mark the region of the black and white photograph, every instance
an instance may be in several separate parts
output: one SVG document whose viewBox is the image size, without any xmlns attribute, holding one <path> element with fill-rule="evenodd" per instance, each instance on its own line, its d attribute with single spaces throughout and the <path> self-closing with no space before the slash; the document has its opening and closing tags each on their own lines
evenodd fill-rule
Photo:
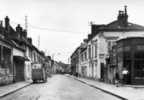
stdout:
<svg viewBox="0 0 144 100">
<path fill-rule="evenodd" d="M 0 0 L 0 100 L 144 100 L 144 0 Z"/>
</svg>

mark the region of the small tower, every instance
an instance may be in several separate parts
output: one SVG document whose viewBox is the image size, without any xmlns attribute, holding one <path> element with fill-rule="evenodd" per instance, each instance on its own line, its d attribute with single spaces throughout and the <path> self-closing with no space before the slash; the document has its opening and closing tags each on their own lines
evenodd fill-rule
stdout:
<svg viewBox="0 0 144 100">
<path fill-rule="evenodd" d="M 124 6 L 124 11 L 120 10 L 119 11 L 117 19 L 119 23 L 119 25 L 123 27 L 127 27 L 128 23 L 128 17 L 127 10 L 127 6 Z"/>
</svg>

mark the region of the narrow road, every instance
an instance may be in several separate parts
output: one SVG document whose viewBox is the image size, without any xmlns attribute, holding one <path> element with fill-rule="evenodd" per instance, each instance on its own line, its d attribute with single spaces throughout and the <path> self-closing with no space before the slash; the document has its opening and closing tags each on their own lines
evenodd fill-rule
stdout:
<svg viewBox="0 0 144 100">
<path fill-rule="evenodd" d="M 120 100 L 119 98 L 115 97 L 112 95 L 108 94 L 96 89 L 82 83 L 69 77 L 62 75 L 55 75 L 51 77 L 53 78 L 49 78 L 47 83 L 40 83 L 31 85 L 18 91 L 3 98 L 0 98 L 0 100 Z"/>
</svg>

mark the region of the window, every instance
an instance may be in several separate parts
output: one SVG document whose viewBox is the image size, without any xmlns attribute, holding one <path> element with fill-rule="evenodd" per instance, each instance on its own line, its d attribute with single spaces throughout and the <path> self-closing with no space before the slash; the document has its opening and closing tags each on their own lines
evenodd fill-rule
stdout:
<svg viewBox="0 0 144 100">
<path fill-rule="evenodd" d="M 123 52 L 123 55 L 124 59 L 131 59 L 131 52 L 130 51 L 128 52 Z"/>
<path fill-rule="evenodd" d="M 2 63 L 2 46 L 0 46 L 0 65 Z M 1 67 L 2 66 L 0 66 L 0 67 Z"/>
<path fill-rule="evenodd" d="M 92 44 L 92 59 L 94 56 L 94 46 Z"/>
<path fill-rule="evenodd" d="M 12 64 L 11 61 L 11 49 L 7 48 L 8 47 L 3 47 L 3 56 L 2 67 L 4 68 L 8 68 L 11 73 L 13 70 L 11 64 Z"/>
<path fill-rule="evenodd" d="M 81 53 L 80 59 L 81 57 L 81 63 L 83 60 L 83 55 Z"/>
<path fill-rule="evenodd" d="M 144 60 L 135 60 L 134 69 L 135 70 L 134 73 L 135 78 L 144 78 Z"/>
<path fill-rule="evenodd" d="M 95 57 L 97 57 L 97 44 L 95 44 Z"/>
<path fill-rule="evenodd" d="M 91 58 L 91 46 L 89 44 L 89 58 Z"/>
<path fill-rule="evenodd" d="M 117 43 L 115 41 L 109 40 L 108 43 L 108 51 L 111 51 L 112 47 Z"/>
<path fill-rule="evenodd" d="M 135 54 L 135 58 L 138 59 L 144 59 L 144 51 L 136 51 Z"/>
<path fill-rule="evenodd" d="M 85 54 L 85 60 L 87 60 L 87 52 L 83 53 Z"/>
<path fill-rule="evenodd" d="M 137 46 L 136 50 L 138 51 L 135 51 L 134 55 L 135 59 L 134 64 L 134 71 L 135 69 L 134 74 L 135 78 L 143 78 L 144 80 L 144 53 L 143 49 L 144 51 L 144 46 Z"/>
</svg>

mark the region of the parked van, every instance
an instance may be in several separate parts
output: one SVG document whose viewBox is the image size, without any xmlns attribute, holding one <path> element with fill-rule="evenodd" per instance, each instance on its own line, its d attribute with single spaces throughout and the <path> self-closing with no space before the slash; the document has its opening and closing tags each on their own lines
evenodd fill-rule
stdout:
<svg viewBox="0 0 144 100">
<path fill-rule="evenodd" d="M 47 82 L 47 69 L 44 65 L 44 64 L 37 63 L 33 63 L 32 66 L 32 77 L 33 83 L 39 82 L 44 81 L 42 82 Z"/>
</svg>

